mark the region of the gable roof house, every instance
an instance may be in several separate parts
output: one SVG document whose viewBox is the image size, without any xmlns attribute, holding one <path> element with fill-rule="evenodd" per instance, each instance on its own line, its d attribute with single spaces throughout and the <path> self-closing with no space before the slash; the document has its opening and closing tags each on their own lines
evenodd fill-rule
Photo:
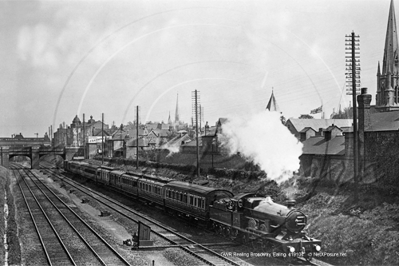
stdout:
<svg viewBox="0 0 399 266">
<path fill-rule="evenodd" d="M 293 134 L 300 140 L 301 136 L 300 132 L 306 128 L 312 128 L 315 132 L 319 132 L 320 136 L 322 131 L 330 126 L 334 125 L 344 131 L 345 131 L 352 127 L 352 124 L 353 120 L 351 119 L 297 119 L 291 118 L 287 120 L 286 125 L 289 130 Z"/>
<path fill-rule="evenodd" d="M 129 138 L 128 132 L 124 129 L 123 124 L 121 124 L 121 126 L 115 130 L 107 140 L 107 146 L 108 156 L 111 157 L 124 157 L 126 153 L 126 142 Z"/>
</svg>

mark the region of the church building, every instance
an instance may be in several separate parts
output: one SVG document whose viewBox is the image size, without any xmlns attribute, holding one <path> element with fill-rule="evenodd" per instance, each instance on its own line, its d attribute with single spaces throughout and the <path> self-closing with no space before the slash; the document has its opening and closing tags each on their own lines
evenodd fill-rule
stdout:
<svg viewBox="0 0 399 266">
<path fill-rule="evenodd" d="M 392 0 L 391 1 L 389 12 L 383 59 L 382 71 L 380 67 L 380 62 L 378 62 L 377 73 L 377 80 L 376 107 L 377 111 L 388 111 L 399 110 L 399 87 L 398 83 L 399 75 L 399 56 L 397 28 L 394 5 L 394 1 Z"/>
</svg>

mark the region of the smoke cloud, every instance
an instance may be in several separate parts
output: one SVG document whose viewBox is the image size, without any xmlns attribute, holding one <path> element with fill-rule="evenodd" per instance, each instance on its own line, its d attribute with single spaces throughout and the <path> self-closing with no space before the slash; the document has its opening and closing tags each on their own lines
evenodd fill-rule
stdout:
<svg viewBox="0 0 399 266">
<path fill-rule="evenodd" d="M 239 118 L 229 118 L 227 122 L 222 126 L 222 133 L 220 137 L 223 147 L 227 148 L 230 155 L 236 154 L 238 152 L 247 159 L 258 165 L 261 169 L 267 173 L 268 179 L 273 179 L 279 184 L 287 180 L 292 176 L 293 172 L 299 170 L 299 157 L 302 153 L 302 145 L 280 121 L 280 114 L 277 112 L 270 112 L 266 110 L 253 116 L 246 120 Z"/>
<path fill-rule="evenodd" d="M 171 145 L 167 143 L 163 145 L 162 144 L 161 149 L 165 149 L 169 151 L 169 154 L 166 156 L 168 157 L 172 156 L 174 153 L 178 153 L 180 151 L 180 147 L 178 143 L 175 143 Z"/>
</svg>

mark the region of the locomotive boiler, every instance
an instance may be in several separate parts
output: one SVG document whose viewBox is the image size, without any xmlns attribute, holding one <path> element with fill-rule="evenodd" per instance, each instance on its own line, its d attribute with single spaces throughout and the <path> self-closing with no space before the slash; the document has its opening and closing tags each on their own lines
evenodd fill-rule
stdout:
<svg viewBox="0 0 399 266">
<path fill-rule="evenodd" d="M 276 203 L 269 197 L 259 197 L 252 193 L 242 193 L 230 198 L 222 199 L 214 202 L 210 209 L 210 218 L 216 231 L 233 239 L 238 239 L 256 246 L 264 247 L 269 246 L 274 250 L 278 250 L 287 254 L 301 254 L 308 259 L 312 254 L 321 250 L 321 241 L 307 236 L 304 230 L 307 224 L 307 218 L 304 213 L 294 208 L 294 201 L 288 201 L 286 205 Z"/>
</svg>

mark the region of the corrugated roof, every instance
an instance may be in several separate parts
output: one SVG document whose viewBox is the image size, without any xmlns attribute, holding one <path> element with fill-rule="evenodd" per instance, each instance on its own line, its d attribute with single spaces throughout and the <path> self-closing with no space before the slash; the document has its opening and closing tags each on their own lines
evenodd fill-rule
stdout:
<svg viewBox="0 0 399 266">
<path fill-rule="evenodd" d="M 312 137 L 302 142 L 303 144 L 303 150 L 302 154 L 307 155 L 312 155 L 310 154 L 319 155 L 344 155 L 345 153 L 345 137 L 343 136 L 337 136 L 327 141 L 326 141 L 324 137 Z"/>
</svg>

